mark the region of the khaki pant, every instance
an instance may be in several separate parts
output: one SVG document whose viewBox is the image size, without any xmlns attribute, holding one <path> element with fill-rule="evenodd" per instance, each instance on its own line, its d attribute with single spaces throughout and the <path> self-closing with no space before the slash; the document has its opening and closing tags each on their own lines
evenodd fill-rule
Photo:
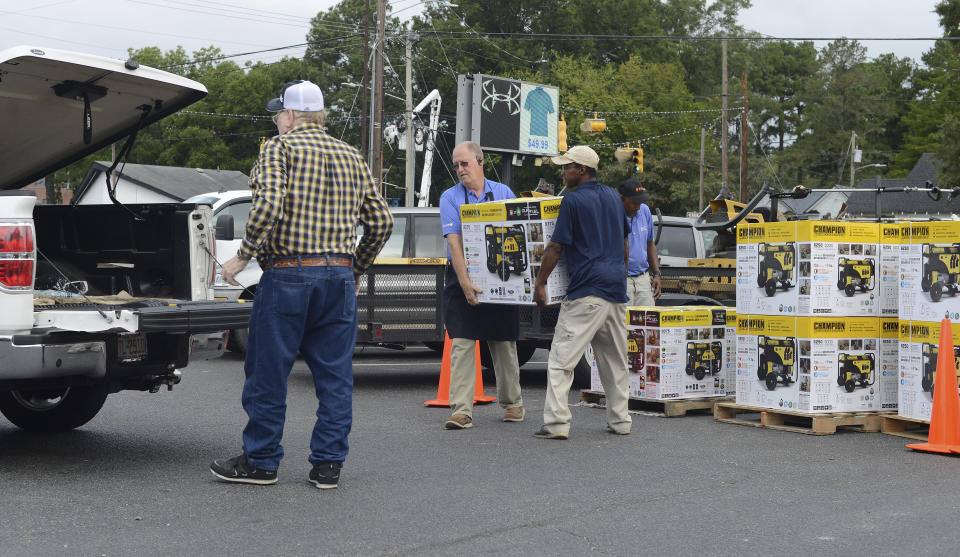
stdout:
<svg viewBox="0 0 960 557">
<path fill-rule="evenodd" d="M 548 380 L 544 414 L 544 428 L 551 433 L 569 433 L 571 416 L 568 406 L 569 393 L 574 377 L 574 368 L 586 349 L 588 343 L 592 344 L 596 357 L 598 370 L 605 393 L 607 405 L 606 410 L 607 425 L 618 431 L 630 431 L 631 420 L 628 411 L 628 386 L 626 334 L 626 304 L 610 302 L 596 296 L 588 296 L 562 303 L 548 360 Z"/>
<path fill-rule="evenodd" d="M 655 300 L 652 289 L 650 272 L 647 272 L 641 275 L 631 277 L 627 277 L 627 294 L 630 306 L 655 306 Z"/>
<path fill-rule="evenodd" d="M 475 349 L 476 341 L 471 339 L 453 338 L 451 344 L 450 399 L 452 414 L 462 413 L 472 417 L 473 404 L 475 393 L 476 371 Z M 519 407 L 523 405 L 519 377 L 519 368 L 515 341 L 486 341 L 492 356 L 496 381 L 498 402 L 502 408 Z"/>
</svg>

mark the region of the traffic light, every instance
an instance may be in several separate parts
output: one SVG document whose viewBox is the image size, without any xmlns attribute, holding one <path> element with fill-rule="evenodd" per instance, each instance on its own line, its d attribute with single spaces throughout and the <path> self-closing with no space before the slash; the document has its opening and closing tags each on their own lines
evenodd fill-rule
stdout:
<svg viewBox="0 0 960 557">
<path fill-rule="evenodd" d="M 605 120 L 597 117 L 597 113 L 594 113 L 594 117 L 586 119 L 581 123 L 580 127 L 581 131 L 590 134 L 602 133 L 606 128 L 606 124 Z"/>
<path fill-rule="evenodd" d="M 638 142 L 638 146 L 634 154 L 635 162 L 636 160 L 634 170 L 638 173 L 643 173 L 643 152 L 642 147 Z"/>
<path fill-rule="evenodd" d="M 638 173 L 643 173 L 643 152 L 642 147 L 639 142 L 636 148 L 630 147 L 629 144 L 625 147 L 616 149 L 614 155 L 617 162 L 626 163 L 633 161 L 634 171 Z"/>
<path fill-rule="evenodd" d="M 567 141 L 567 123 L 565 122 L 563 114 L 561 114 L 560 119 L 558 123 L 558 152 L 564 152 L 568 150 Z"/>
</svg>

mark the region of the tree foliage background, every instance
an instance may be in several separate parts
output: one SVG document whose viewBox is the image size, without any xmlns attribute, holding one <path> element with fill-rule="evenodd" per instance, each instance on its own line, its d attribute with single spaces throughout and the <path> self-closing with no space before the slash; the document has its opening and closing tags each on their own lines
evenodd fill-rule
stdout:
<svg viewBox="0 0 960 557">
<path fill-rule="evenodd" d="M 632 166 L 613 161 L 615 146 L 642 141 L 646 158 L 642 179 L 665 214 L 682 214 L 698 209 L 701 130 L 705 130 L 705 198 L 713 198 L 720 188 L 721 36 L 745 38 L 728 41 L 730 144 L 728 187 L 736 194 L 740 188 L 740 134 L 748 133 L 748 192 L 753 193 L 767 180 L 788 188 L 801 184 L 825 188 L 849 180 L 850 137 L 855 133 L 865 164 L 884 164 L 856 174 L 863 179 L 878 173 L 893 177 L 905 176 L 923 152 L 934 152 L 941 163 L 941 181 L 949 186 L 960 181 L 960 49 L 956 41 L 937 41 L 918 62 L 887 53 L 868 60 L 864 44 L 838 39 L 818 50 L 811 42 L 772 41 L 749 36 L 738 23 L 738 14 L 750 5 L 749 0 L 520 0 L 512 2 L 426 3 L 423 12 L 403 22 L 388 11 L 384 89 L 386 124 L 399 120 L 403 115 L 405 44 L 412 39 L 413 103 L 438 88 L 443 101 L 432 180 L 431 202 L 457 181 L 450 163 L 456 126 L 456 79 L 459 74 L 483 73 L 559 86 L 570 145 L 593 144 L 601 157 L 600 178 L 611 185 L 633 173 Z M 361 143 L 360 105 L 370 92 L 362 83 L 366 0 L 344 0 L 314 17 L 304 41 L 309 45 L 303 58 L 238 65 L 215 45 L 189 54 L 180 48 L 165 52 L 151 46 L 129 49 L 131 59 L 197 80 L 207 86 L 210 94 L 202 101 L 142 132 L 128 162 L 249 171 L 262 139 L 277 132 L 263 106 L 291 79 L 310 79 L 321 85 L 329 111 L 327 132 L 358 147 Z M 403 199 L 404 153 L 388 143 L 384 149 L 386 196 Z M 527 160 L 514 171 L 514 190 L 532 190 L 541 178 L 558 184 L 559 169 Z M 942 0 L 936 7 L 946 37 L 960 37 L 960 0 Z M 54 182 L 76 186 L 93 160 L 110 160 L 108 148 L 56 173 Z M 580 133 L 578 123 L 595 112 L 607 120 L 607 130 L 598 136 Z M 740 129 L 741 71 L 746 70 L 749 125 Z M 498 178 L 505 159 L 490 153 L 486 160 L 488 177 Z M 420 182 L 423 155 L 418 153 L 416 185 Z M 661 38 L 605 38 L 611 35 Z"/>
</svg>

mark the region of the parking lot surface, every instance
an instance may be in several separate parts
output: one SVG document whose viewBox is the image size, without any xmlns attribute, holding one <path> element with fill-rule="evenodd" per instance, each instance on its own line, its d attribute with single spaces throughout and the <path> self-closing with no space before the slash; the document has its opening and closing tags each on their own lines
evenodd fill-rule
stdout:
<svg viewBox="0 0 960 557">
<path fill-rule="evenodd" d="M 78 431 L 52 435 L 28 435 L 0 419 L 0 475 L 2 479 L 0 550 L 1 555 L 540 555 L 859 555 L 954 554 L 960 538 L 956 525 L 960 510 L 960 459 L 915 453 L 904 448 L 905 440 L 888 435 L 846 432 L 820 437 L 716 423 L 707 415 L 670 418 L 635 414 L 631 436 L 605 434 L 603 410 L 575 405 L 569 441 L 536 440 L 544 400 L 545 354 L 541 350 L 521 373 L 528 419 L 522 423 L 504 423 L 496 404 L 475 408 L 473 430 L 443 431 L 447 409 L 425 408 L 422 402 L 435 397 L 440 357 L 425 349 L 396 352 L 368 348 L 355 356 L 355 420 L 340 489 L 320 491 L 307 482 L 307 448 L 316 402 L 307 366 L 300 360 L 290 378 L 284 459 L 278 485 L 263 487 L 217 483 L 206 467 L 212 459 L 238 455 L 245 417 L 239 402 L 243 378 L 242 360 L 234 355 L 192 364 L 175 390 L 156 394 L 127 392 L 111 396 L 99 416 Z"/>
</svg>

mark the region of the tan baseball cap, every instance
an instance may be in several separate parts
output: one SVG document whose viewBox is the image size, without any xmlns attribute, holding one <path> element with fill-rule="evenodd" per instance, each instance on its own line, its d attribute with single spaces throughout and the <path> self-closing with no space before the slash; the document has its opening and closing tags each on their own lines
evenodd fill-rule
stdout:
<svg viewBox="0 0 960 557">
<path fill-rule="evenodd" d="M 574 163 L 589 167 L 597 170 L 599 162 L 599 157 L 595 151 L 589 147 L 580 145 L 572 147 L 563 154 L 552 158 L 551 160 L 554 164 L 559 165 Z"/>
</svg>

